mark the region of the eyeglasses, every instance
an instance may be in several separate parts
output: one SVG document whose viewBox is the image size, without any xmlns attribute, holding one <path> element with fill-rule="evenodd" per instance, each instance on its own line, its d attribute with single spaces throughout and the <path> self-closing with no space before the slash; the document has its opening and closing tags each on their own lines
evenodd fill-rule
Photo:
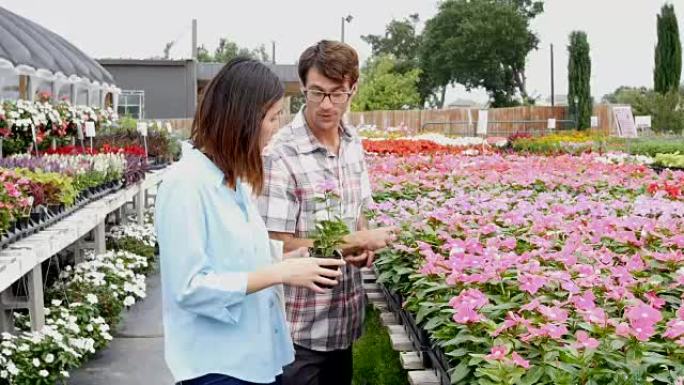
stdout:
<svg viewBox="0 0 684 385">
<path fill-rule="evenodd" d="M 351 96 L 352 92 L 344 92 L 340 91 L 330 92 L 325 92 L 317 90 L 305 90 L 304 93 L 308 101 L 315 103 L 322 103 L 326 96 L 330 99 L 331 103 L 336 104 L 342 104 L 347 102 Z"/>
</svg>

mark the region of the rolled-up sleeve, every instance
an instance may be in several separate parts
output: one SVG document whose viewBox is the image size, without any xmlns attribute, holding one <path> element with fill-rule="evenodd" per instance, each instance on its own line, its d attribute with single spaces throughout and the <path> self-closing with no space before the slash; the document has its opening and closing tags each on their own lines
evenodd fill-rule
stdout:
<svg viewBox="0 0 684 385">
<path fill-rule="evenodd" d="M 258 200 L 258 207 L 267 229 L 272 232 L 294 233 L 296 228 L 297 220 L 297 215 L 299 211 L 300 205 L 296 192 L 296 184 L 293 177 L 286 167 L 282 159 L 273 155 L 264 155 L 264 188 Z"/>
<path fill-rule="evenodd" d="M 247 272 L 218 272 L 213 269 L 206 253 L 207 237 L 207 214 L 201 198 L 201 188 L 191 183 L 183 183 L 172 181 L 166 181 L 161 185 L 156 204 L 156 225 L 161 258 L 161 264 L 163 284 L 167 286 L 165 290 L 183 310 L 231 324 L 239 322 L 247 286 Z"/>
</svg>

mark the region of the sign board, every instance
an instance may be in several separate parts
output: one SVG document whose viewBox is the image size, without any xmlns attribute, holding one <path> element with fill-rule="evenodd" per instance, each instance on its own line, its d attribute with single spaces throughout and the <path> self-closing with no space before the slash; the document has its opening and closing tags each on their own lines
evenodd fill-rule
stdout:
<svg viewBox="0 0 684 385">
<path fill-rule="evenodd" d="M 628 138 L 636 138 L 637 136 L 636 126 L 632 112 L 631 106 L 620 106 L 616 107 L 613 107 L 613 113 L 617 123 L 618 132 L 618 136 Z"/>
<path fill-rule="evenodd" d="M 141 135 L 145 137 L 148 135 L 148 126 L 146 122 L 137 122 L 137 130 L 140 134 Z"/>
<path fill-rule="evenodd" d="M 486 136 L 487 134 L 488 122 L 488 110 L 479 110 L 478 115 L 478 119 L 477 123 L 476 134 L 479 135 Z"/>
<path fill-rule="evenodd" d="M 652 127 L 652 117 L 650 116 L 635 116 L 635 124 L 637 128 L 637 129 L 644 130 L 651 129 Z"/>
<path fill-rule="evenodd" d="M 599 126 L 599 120 L 598 116 L 591 116 L 591 128 L 598 128 Z"/>
<path fill-rule="evenodd" d="M 85 121 L 85 136 L 91 138 L 96 136 L 95 127 L 95 123 L 91 121 L 87 121 L 86 123 Z"/>
<path fill-rule="evenodd" d="M 556 128 L 556 119 L 552 118 L 549 118 L 547 122 L 547 129 L 551 130 L 555 130 Z"/>
</svg>

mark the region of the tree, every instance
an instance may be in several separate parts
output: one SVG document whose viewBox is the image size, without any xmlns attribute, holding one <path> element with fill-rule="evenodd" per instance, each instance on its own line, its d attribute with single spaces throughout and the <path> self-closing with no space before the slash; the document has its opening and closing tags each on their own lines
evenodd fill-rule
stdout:
<svg viewBox="0 0 684 385">
<path fill-rule="evenodd" d="M 632 107 L 634 115 L 648 115 L 652 113 L 649 98 L 650 100 L 652 91 L 645 87 L 638 87 L 621 86 L 614 92 L 603 97 L 603 102 L 613 104 L 629 105 Z"/>
<path fill-rule="evenodd" d="M 657 19 L 658 42 L 655 51 L 654 87 L 656 92 L 661 94 L 665 94 L 671 91 L 677 91 L 680 84 L 682 69 L 682 48 L 679 35 L 678 23 L 674 8 L 672 4 L 667 4 L 662 7 L 661 12 Z"/>
<path fill-rule="evenodd" d="M 357 111 L 382 110 L 393 110 L 420 106 L 421 101 L 417 86 L 420 72 L 417 68 L 402 74 L 395 70 L 396 60 L 392 55 L 382 55 L 369 60 L 363 68 L 359 90 L 352 103 L 352 110 Z"/>
<path fill-rule="evenodd" d="M 400 74 L 405 74 L 415 69 L 419 68 L 419 60 L 422 35 L 417 32 L 417 25 L 420 20 L 418 13 L 410 15 L 402 20 L 393 20 L 386 25 L 384 35 L 368 35 L 362 36 L 362 39 L 371 46 L 373 57 L 385 55 L 392 55 L 395 59 L 394 71 Z M 433 87 L 428 78 L 422 74 L 418 84 L 418 90 L 421 96 L 420 106 L 424 105 L 430 98 Z"/>
<path fill-rule="evenodd" d="M 422 37 L 420 53 L 421 82 L 429 87 L 431 96 L 438 107 L 442 107 L 447 86 L 457 83 L 464 85 L 467 90 L 480 87 L 485 88 L 490 96 L 492 106 L 499 107 L 515 105 L 530 100 L 526 89 L 525 66 L 528 53 L 537 48 L 539 40 L 535 34 L 530 31 L 530 20 L 543 11 L 543 3 L 539 1 L 525 0 L 447 0 L 441 3 L 437 15 L 427 21 Z"/>
<path fill-rule="evenodd" d="M 604 96 L 603 100 L 610 103 L 628 105 L 632 107 L 634 115 L 648 115 L 652 116 L 652 120 L 653 130 L 659 132 L 670 132 L 681 133 L 684 128 L 684 97 L 684 88 L 679 96 L 674 92 L 670 92 L 663 95 L 645 87 L 636 88 L 624 86 L 618 88 L 615 92 Z"/>
<path fill-rule="evenodd" d="M 593 100 L 591 96 L 590 82 L 591 76 L 591 68 L 590 49 L 586 33 L 581 31 L 576 31 L 571 33 L 570 38 L 570 44 L 568 47 L 569 54 L 568 75 L 568 82 L 569 86 L 568 97 L 569 111 L 571 116 L 575 118 L 578 129 L 586 129 L 590 127 L 591 118 L 593 107 Z"/>
<path fill-rule="evenodd" d="M 221 38 L 217 47 L 212 56 L 204 45 L 200 45 L 198 48 L 198 61 L 203 62 L 218 62 L 225 63 L 238 56 L 250 58 L 264 62 L 268 62 L 270 58 L 266 50 L 264 44 L 252 50 L 244 47 L 240 47 L 234 42 L 226 38 Z"/>
<path fill-rule="evenodd" d="M 197 50 L 197 60 L 200 62 L 213 62 L 213 56 L 212 56 L 204 45 L 200 45 Z"/>
<path fill-rule="evenodd" d="M 416 26 L 419 21 L 419 14 L 413 14 L 403 20 L 392 20 L 386 27 L 384 35 L 367 35 L 360 37 L 372 47 L 372 56 L 392 55 L 396 60 L 395 69 L 402 73 L 410 71 L 417 68 L 420 43 L 420 35 L 416 31 Z"/>
</svg>

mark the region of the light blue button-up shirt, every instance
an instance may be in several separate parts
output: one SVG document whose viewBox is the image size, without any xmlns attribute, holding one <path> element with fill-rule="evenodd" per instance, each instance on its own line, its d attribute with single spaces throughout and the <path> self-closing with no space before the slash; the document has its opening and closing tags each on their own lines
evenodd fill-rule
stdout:
<svg viewBox="0 0 684 385">
<path fill-rule="evenodd" d="M 267 230 L 252 199 L 249 187 L 240 182 L 235 190 L 225 186 L 223 173 L 200 151 L 192 148 L 166 175 L 157 195 L 155 220 L 160 250 L 166 361 L 176 381 L 188 380 L 211 373 L 224 374 L 249 382 L 270 383 L 282 372 L 282 367 L 294 361 L 294 350 L 276 288 L 272 287 L 246 296 L 247 274 L 271 263 L 271 254 Z"/>
</svg>

